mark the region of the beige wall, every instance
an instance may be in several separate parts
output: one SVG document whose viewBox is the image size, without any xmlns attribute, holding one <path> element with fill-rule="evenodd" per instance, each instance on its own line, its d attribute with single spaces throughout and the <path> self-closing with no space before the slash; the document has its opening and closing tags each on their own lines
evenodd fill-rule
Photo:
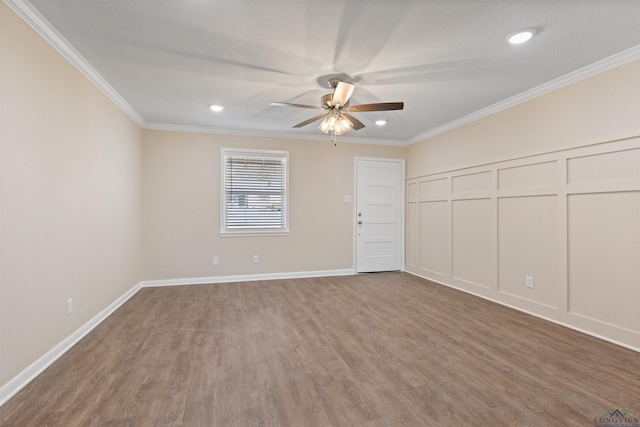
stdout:
<svg viewBox="0 0 640 427">
<path fill-rule="evenodd" d="M 0 387 L 75 331 L 139 282 L 142 184 L 142 131 L 59 54 L 4 4 L 0 2 L 0 245 Z M 74 313 L 67 317 L 65 301 L 74 298 Z"/>
<path fill-rule="evenodd" d="M 353 268 L 353 203 L 344 203 L 344 196 L 354 194 L 354 157 L 404 158 L 404 148 L 339 143 L 335 146 L 329 141 L 311 141 L 160 131 L 144 131 L 144 263 L 143 274 L 146 280 L 247 275 L 257 274 L 332 271 Z M 223 148 L 236 148 L 284 150 L 289 151 L 289 186 L 290 232 L 289 236 L 231 237 L 220 237 L 220 153 Z M 213 256 L 219 257 L 220 266 L 212 266 Z M 260 264 L 253 264 L 253 255 L 260 255 Z"/>
<path fill-rule="evenodd" d="M 640 104 L 638 99 L 640 88 L 640 61 L 635 61 L 584 80 L 524 103 L 413 145 L 408 149 L 407 176 L 414 177 L 510 159 L 634 136 L 640 134 Z"/>
<path fill-rule="evenodd" d="M 640 349 L 640 247 L 640 61 L 635 61 L 407 148 L 407 271 L 565 324 Z M 533 276 L 533 288 L 526 287 L 526 276 Z"/>
</svg>

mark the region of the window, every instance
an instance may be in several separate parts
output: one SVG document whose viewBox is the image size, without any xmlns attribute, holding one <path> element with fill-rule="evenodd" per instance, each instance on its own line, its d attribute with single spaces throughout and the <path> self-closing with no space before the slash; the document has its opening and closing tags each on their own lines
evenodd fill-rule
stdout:
<svg viewBox="0 0 640 427">
<path fill-rule="evenodd" d="M 287 192 L 288 176 L 288 152 L 259 150 L 238 150 L 222 149 L 222 191 L 221 234 L 275 234 L 288 232 Z"/>
</svg>

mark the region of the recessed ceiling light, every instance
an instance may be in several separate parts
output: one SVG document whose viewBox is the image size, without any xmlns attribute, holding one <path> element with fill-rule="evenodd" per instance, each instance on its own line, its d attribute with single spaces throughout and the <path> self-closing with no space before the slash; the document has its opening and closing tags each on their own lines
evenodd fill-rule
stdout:
<svg viewBox="0 0 640 427">
<path fill-rule="evenodd" d="M 384 126 L 386 123 L 386 121 L 384 120 L 378 120 L 374 123 L 379 126 Z"/>
<path fill-rule="evenodd" d="M 507 41 L 512 44 L 520 44 L 525 42 L 532 38 L 536 33 L 535 29 L 531 28 L 527 28 L 511 34 L 507 37 Z"/>
<path fill-rule="evenodd" d="M 224 108 L 223 106 L 217 105 L 212 105 L 209 107 L 212 111 L 217 112 L 219 112 L 223 110 Z"/>
</svg>

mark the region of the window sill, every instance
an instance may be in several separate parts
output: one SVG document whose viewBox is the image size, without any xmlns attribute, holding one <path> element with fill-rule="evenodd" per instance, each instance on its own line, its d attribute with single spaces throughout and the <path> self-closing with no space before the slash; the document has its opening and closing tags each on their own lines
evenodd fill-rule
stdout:
<svg viewBox="0 0 640 427">
<path fill-rule="evenodd" d="M 287 236 L 290 234 L 288 230 L 280 231 L 221 231 L 219 236 L 223 238 L 234 237 L 272 237 Z"/>
</svg>

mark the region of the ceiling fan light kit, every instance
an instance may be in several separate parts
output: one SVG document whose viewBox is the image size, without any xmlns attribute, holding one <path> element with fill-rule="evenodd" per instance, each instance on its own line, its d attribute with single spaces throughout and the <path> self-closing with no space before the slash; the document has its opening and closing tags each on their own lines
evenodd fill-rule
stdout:
<svg viewBox="0 0 640 427">
<path fill-rule="evenodd" d="M 327 94 L 321 97 L 320 106 L 315 106 L 282 102 L 272 102 L 271 106 L 287 106 L 299 108 L 322 109 L 329 111 L 292 126 L 295 128 L 303 127 L 318 120 L 323 119 L 318 128 L 326 134 L 331 134 L 331 139 L 335 144 L 335 135 L 341 135 L 351 130 L 358 130 L 366 127 L 363 123 L 348 113 L 349 111 L 356 112 L 384 111 L 395 110 L 402 110 L 404 106 L 403 102 L 396 102 L 350 105 L 350 98 L 355 88 L 354 84 L 344 82 L 337 78 L 331 78 L 328 85 L 334 89 L 333 93 Z"/>
<path fill-rule="evenodd" d="M 327 117 L 320 123 L 319 128 L 321 130 L 327 135 L 330 131 L 337 135 L 341 135 L 346 132 L 353 128 L 353 123 L 338 111 L 339 110 L 331 109 L 328 117 Z"/>
</svg>

